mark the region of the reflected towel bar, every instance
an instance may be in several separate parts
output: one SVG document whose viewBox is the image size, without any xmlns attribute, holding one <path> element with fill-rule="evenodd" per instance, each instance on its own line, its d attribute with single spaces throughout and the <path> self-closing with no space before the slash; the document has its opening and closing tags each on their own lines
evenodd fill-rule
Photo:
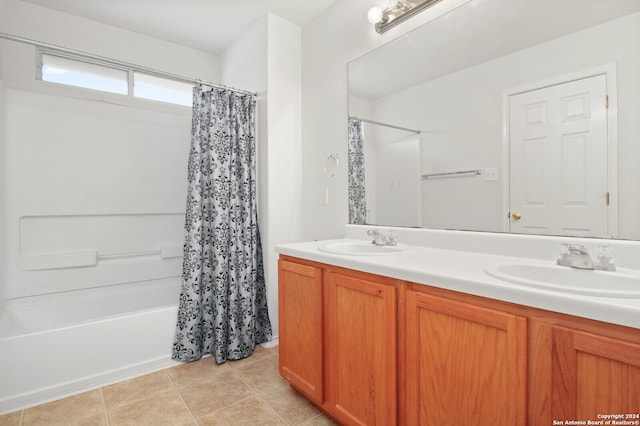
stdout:
<svg viewBox="0 0 640 426">
<path fill-rule="evenodd" d="M 468 175 L 480 175 L 482 170 L 478 169 L 472 169 L 474 170 L 469 170 L 450 172 L 439 173 L 425 174 L 422 175 L 422 179 L 427 179 L 437 177 L 453 176 Z"/>
</svg>

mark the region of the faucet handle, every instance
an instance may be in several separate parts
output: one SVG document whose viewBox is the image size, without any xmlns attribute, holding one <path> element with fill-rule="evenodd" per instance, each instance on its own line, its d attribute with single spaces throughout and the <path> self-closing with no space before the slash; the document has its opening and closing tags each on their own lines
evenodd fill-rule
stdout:
<svg viewBox="0 0 640 426">
<path fill-rule="evenodd" d="M 372 237 L 372 244 L 379 245 L 384 245 L 385 241 L 385 239 L 384 235 L 380 232 L 376 230 L 371 229 L 367 231 L 367 235 Z"/>
<path fill-rule="evenodd" d="M 584 245 L 575 244 L 571 244 L 570 246 L 569 244 L 569 251 L 570 253 L 581 254 L 589 254 L 588 250 L 586 249 Z"/>
<path fill-rule="evenodd" d="M 387 240 L 387 245 L 392 246 L 398 245 L 393 234 L 393 231 L 391 230 L 388 231 Z"/>
<path fill-rule="evenodd" d="M 570 266 L 570 246 L 568 243 L 564 243 L 561 245 L 560 254 L 560 258 L 557 259 L 557 264 L 563 266 Z"/>
<path fill-rule="evenodd" d="M 597 262 L 595 266 L 596 269 L 601 270 L 611 271 L 615 271 L 615 266 L 613 263 L 614 259 L 614 252 L 613 248 L 605 244 L 599 245 L 599 251 L 597 257 Z"/>
<path fill-rule="evenodd" d="M 372 230 L 372 229 L 367 231 L 367 235 L 371 236 L 373 239 L 372 243 L 376 245 L 384 245 L 393 246 L 397 245 L 397 244 L 391 230 L 386 233 L 384 231 Z"/>
</svg>

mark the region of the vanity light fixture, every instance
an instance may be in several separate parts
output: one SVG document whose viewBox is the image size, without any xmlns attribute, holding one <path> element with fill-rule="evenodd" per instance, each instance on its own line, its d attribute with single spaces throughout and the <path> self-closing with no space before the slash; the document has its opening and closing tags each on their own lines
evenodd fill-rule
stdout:
<svg viewBox="0 0 640 426">
<path fill-rule="evenodd" d="M 382 33 L 391 28 L 415 15 L 441 1 L 442 0 L 390 0 L 388 7 L 384 10 L 377 6 L 370 9 L 367 16 L 370 23 L 375 24 L 375 28 L 378 33 Z"/>
</svg>

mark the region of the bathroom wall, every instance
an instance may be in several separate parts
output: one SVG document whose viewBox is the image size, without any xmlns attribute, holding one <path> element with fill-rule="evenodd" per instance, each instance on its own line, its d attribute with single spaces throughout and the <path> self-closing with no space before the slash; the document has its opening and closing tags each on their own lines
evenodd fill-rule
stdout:
<svg viewBox="0 0 640 426">
<path fill-rule="evenodd" d="M 269 14 L 255 21 L 233 45 L 226 49 L 222 57 L 222 78 L 224 83 L 258 92 L 258 136 L 257 144 L 258 154 L 259 194 L 258 201 L 268 302 L 274 337 L 278 335 L 277 256 L 274 245 L 301 240 L 301 211 L 300 207 L 301 181 L 300 91 L 301 79 L 300 61 L 301 51 L 301 31 L 299 27 L 273 14 Z"/>
<path fill-rule="evenodd" d="M 167 279 L 179 280 L 186 193 L 186 168 L 189 145 L 191 113 L 189 108 L 35 81 L 35 48 L 10 41 L 1 41 L 2 57 L 0 67 L 3 120 L 0 155 L 2 175 L 1 191 L 4 220 L 0 231 L 4 245 L 2 291 L 9 298 L 88 287 Z M 0 31 L 162 70 L 220 82 L 220 58 L 207 53 L 15 0 L 0 0 Z"/>
<path fill-rule="evenodd" d="M 4 205 L 6 180 L 5 172 L 6 168 L 4 167 L 5 161 L 5 149 L 4 132 L 0 131 L 0 165 L 3 165 L 0 168 L 0 200 L 3 200 L 0 204 L 0 308 L 6 299 L 6 254 L 5 256 L 6 240 L 5 209 Z M 4 89 L 4 85 L 0 82 L 0 129 L 4 129 L 5 125 Z M 2 46 L 0 46 L 0 61 L 2 61 Z M 0 15 L 2 11 L 0 3 Z"/>
<path fill-rule="evenodd" d="M 268 175 L 266 181 L 268 187 L 267 206 L 267 234 L 263 241 L 265 256 L 265 273 L 267 280 L 268 300 L 274 335 L 278 333 L 277 255 L 274 248 L 277 244 L 302 241 L 302 221 L 301 198 L 302 189 L 301 142 L 301 28 L 270 13 L 269 17 L 268 50 L 268 140 L 266 165 Z"/>
<path fill-rule="evenodd" d="M 344 233 L 344 224 L 348 222 L 347 183 L 347 171 L 346 167 L 348 131 L 347 126 L 348 106 L 347 83 L 347 66 L 348 62 L 401 35 L 468 1 L 464 0 L 454 0 L 440 3 L 381 35 L 377 33 L 367 19 L 367 11 L 375 4 L 369 0 L 350 0 L 336 2 L 313 21 L 304 27 L 302 33 L 302 121 L 303 191 L 302 195 L 303 215 L 303 236 L 305 240 L 336 238 L 342 237 Z M 328 179 L 323 171 L 324 160 L 330 155 L 336 153 L 344 160 L 335 177 Z M 321 188 L 327 188 L 329 193 L 329 205 L 322 205 Z"/>
<path fill-rule="evenodd" d="M 4 207 L 6 181 L 5 170 L 5 147 L 4 132 L 0 131 L 0 167 L 0 195 L 0 222 L 0 309 L 7 298 L 6 293 L 6 230 L 5 219 L 6 221 L 5 205 Z M 4 129 L 4 118 L 5 114 L 4 99 L 4 84 L 0 82 L 0 129 Z M 0 28 L 3 28 L 4 16 L 7 14 L 4 0 L 0 0 Z M 4 54 L 4 46 L 0 42 L 0 69 L 2 69 L 5 61 Z"/>
<path fill-rule="evenodd" d="M 208 80 L 218 80 L 220 75 L 220 57 L 191 48 L 157 39 L 141 34 L 53 10 L 17 0 L 0 0 L 3 4 L 3 13 L 0 17 L 0 24 L 3 32 L 74 49 L 182 75 L 197 77 Z M 3 77 L 19 78 L 24 75 L 32 76 L 33 70 L 28 63 L 23 63 L 23 56 L 19 64 L 8 60 L 4 61 Z"/>
<path fill-rule="evenodd" d="M 367 223 L 374 224 L 378 223 L 393 226 L 421 227 L 421 196 L 421 146 L 423 137 L 412 132 L 390 128 L 384 125 L 362 121 L 365 164 L 364 168 L 365 180 L 365 193 L 367 217 Z M 354 117 L 376 119 L 376 101 L 365 99 L 350 94 L 349 99 L 349 115 Z M 373 121 L 386 124 L 394 122 L 383 117 Z"/>
</svg>

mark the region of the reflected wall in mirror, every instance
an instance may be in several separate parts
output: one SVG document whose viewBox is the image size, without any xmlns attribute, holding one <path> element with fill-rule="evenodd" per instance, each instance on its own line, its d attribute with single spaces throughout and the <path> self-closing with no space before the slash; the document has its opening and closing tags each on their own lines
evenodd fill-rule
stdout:
<svg viewBox="0 0 640 426">
<path fill-rule="evenodd" d="M 362 119 L 364 191 L 357 195 L 350 194 L 350 203 L 365 197 L 366 219 L 355 223 L 534 234 L 622 238 L 640 240 L 640 166 L 640 40 L 640 0 L 568 0 L 531 2 L 527 0 L 475 0 L 349 63 L 349 115 Z M 385 125 L 421 131 L 417 134 L 392 128 Z"/>
<path fill-rule="evenodd" d="M 378 223 L 393 226 L 420 227 L 420 132 L 376 121 L 349 116 L 349 157 L 352 171 L 349 175 L 349 186 L 350 224 Z"/>
</svg>

